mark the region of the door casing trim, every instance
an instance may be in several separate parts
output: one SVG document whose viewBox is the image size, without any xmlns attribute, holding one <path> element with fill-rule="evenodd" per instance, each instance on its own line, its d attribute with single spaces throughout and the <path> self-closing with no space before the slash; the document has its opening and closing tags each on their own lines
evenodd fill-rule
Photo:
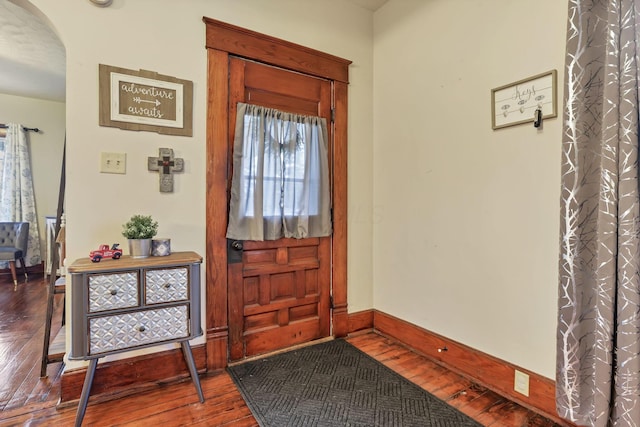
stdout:
<svg viewBox="0 0 640 427">
<path fill-rule="evenodd" d="M 333 233 L 331 247 L 332 279 L 332 336 L 337 337 L 346 336 L 348 332 L 347 289 L 347 120 L 348 94 L 348 69 L 351 61 L 280 39 L 205 17 L 208 64 L 206 155 L 206 273 L 205 311 L 206 359 L 208 370 L 224 368 L 228 363 L 228 310 L 226 237 L 228 189 L 228 131 L 233 119 L 228 113 L 229 83 L 229 56 L 233 55 L 303 73 L 332 80 L 334 117 L 333 126 L 333 160 L 332 169 Z"/>
</svg>

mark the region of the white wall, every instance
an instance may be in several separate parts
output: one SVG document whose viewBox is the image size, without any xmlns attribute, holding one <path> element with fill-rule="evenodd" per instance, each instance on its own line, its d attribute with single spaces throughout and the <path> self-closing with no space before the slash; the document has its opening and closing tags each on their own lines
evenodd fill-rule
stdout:
<svg viewBox="0 0 640 427">
<path fill-rule="evenodd" d="M 4 94 L 0 94 L 0 123 L 19 123 L 27 127 L 36 127 L 40 129 L 39 133 L 29 132 L 31 163 L 41 246 L 41 254 L 44 261 L 45 255 L 45 216 L 56 216 L 65 132 L 65 103 Z"/>
<path fill-rule="evenodd" d="M 125 242 L 120 233 L 122 224 L 134 213 L 151 214 L 160 222 L 159 235 L 171 238 L 173 251 L 194 250 L 206 257 L 205 248 L 206 111 L 207 69 L 204 16 L 242 26 L 351 60 L 349 98 L 349 209 L 352 214 L 349 224 L 349 294 L 350 312 L 371 308 L 373 303 L 371 254 L 372 156 L 372 13 L 342 0 L 314 1 L 310 0 L 191 0 L 187 2 L 170 0 L 114 0 L 110 7 L 100 9 L 87 1 L 67 0 L 30 0 L 55 26 L 67 52 L 67 252 L 70 260 L 87 256 L 89 251 L 101 243 Z M 98 126 L 98 67 L 99 63 L 131 69 L 143 69 L 194 81 L 193 137 L 177 137 Z M 156 156 L 160 147 L 172 148 L 177 156 L 185 159 L 185 172 L 176 174 L 174 193 L 159 194 L 157 173 L 146 171 L 147 156 Z M 102 151 L 127 153 L 127 173 L 123 175 L 100 174 L 98 168 Z"/>
<path fill-rule="evenodd" d="M 542 131 L 527 125 L 493 131 L 490 125 L 490 89 L 551 69 L 559 70 L 558 88 L 562 88 L 566 2 L 542 0 L 536 6 L 508 0 L 391 0 L 374 15 L 343 0 L 191 0 L 183 3 L 170 0 L 115 0 L 110 8 L 97 8 L 87 1 L 63 0 L 31 0 L 51 21 L 67 49 L 67 92 L 68 168 L 67 182 L 68 258 L 82 258 L 99 243 L 121 240 L 121 224 L 134 213 L 150 213 L 160 221 L 160 234 L 171 238 L 173 250 L 194 250 L 205 256 L 206 57 L 203 15 L 351 59 L 349 97 L 349 312 L 376 308 L 551 378 L 554 374 L 561 119 L 546 120 Z M 144 69 L 194 81 L 194 137 L 177 137 L 98 126 L 98 63 L 133 69 Z M 157 174 L 146 171 L 146 157 L 156 155 L 158 147 L 168 147 L 185 160 L 185 172 L 177 175 L 174 194 L 159 194 Z M 101 151 L 127 152 L 127 175 L 108 175 L 97 172 Z"/>
<path fill-rule="evenodd" d="M 561 118 L 545 120 L 543 130 L 536 130 L 531 124 L 496 130 L 491 130 L 490 89 L 557 68 L 560 104 L 562 93 L 567 1 L 542 0 L 535 3 L 507 0 L 391 0 L 375 14 L 374 23 L 374 276 L 374 304 L 375 308 L 545 376 L 554 379 L 558 249 Z"/>
</svg>

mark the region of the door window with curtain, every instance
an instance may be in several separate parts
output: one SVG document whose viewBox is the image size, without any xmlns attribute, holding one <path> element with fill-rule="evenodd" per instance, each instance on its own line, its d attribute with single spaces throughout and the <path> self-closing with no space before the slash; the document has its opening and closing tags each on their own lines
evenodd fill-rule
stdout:
<svg viewBox="0 0 640 427">
<path fill-rule="evenodd" d="M 302 238 L 327 236 L 331 234 L 330 201 L 326 120 L 320 117 L 300 115 L 250 104 L 238 103 L 234 144 L 233 171 L 227 238 L 243 240 L 276 240 L 280 238 Z"/>
</svg>

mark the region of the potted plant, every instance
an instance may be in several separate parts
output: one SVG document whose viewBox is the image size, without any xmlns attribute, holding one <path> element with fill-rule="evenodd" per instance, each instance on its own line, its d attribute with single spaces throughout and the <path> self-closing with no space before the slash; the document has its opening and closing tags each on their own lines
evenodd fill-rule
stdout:
<svg viewBox="0 0 640 427">
<path fill-rule="evenodd" d="M 151 239 L 157 234 L 158 222 L 153 220 L 151 216 L 139 215 L 133 215 L 127 223 L 123 224 L 122 235 L 128 239 L 130 255 L 134 258 L 144 258 L 150 256 L 151 246 Z"/>
</svg>

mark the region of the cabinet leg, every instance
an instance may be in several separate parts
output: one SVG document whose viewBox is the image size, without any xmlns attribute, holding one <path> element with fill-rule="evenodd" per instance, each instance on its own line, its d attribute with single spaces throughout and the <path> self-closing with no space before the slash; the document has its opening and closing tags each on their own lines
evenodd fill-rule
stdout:
<svg viewBox="0 0 640 427">
<path fill-rule="evenodd" d="M 195 364 L 190 345 L 188 341 L 182 341 L 181 344 L 183 354 L 191 376 L 195 386 L 201 403 L 205 401 L 200 382 Z"/>
<path fill-rule="evenodd" d="M 84 382 L 76 415 L 75 427 L 80 427 L 82 423 L 86 409 L 93 380 L 97 364 L 99 359 L 95 359 L 91 359 L 86 373 Z"/>
</svg>

